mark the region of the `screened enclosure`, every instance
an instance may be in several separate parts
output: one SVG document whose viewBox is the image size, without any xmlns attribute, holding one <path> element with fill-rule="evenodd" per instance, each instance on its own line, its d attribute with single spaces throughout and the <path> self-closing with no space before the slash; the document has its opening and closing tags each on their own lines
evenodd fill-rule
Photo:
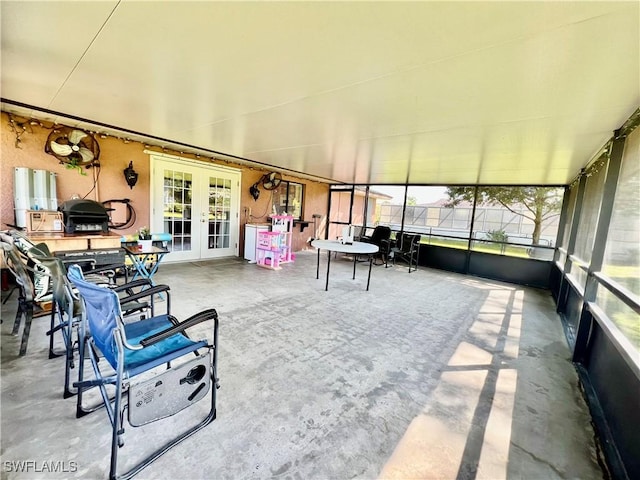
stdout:
<svg viewBox="0 0 640 480">
<path fill-rule="evenodd" d="M 378 225 L 390 226 L 393 238 L 404 232 L 421 234 L 420 265 L 549 289 L 555 300 L 576 365 L 614 478 L 640 478 L 640 440 L 638 436 L 640 389 L 640 147 L 640 108 L 568 186 L 333 185 L 330 189 L 328 238 L 336 238 L 344 225 L 353 224 L 366 233 Z"/>
</svg>

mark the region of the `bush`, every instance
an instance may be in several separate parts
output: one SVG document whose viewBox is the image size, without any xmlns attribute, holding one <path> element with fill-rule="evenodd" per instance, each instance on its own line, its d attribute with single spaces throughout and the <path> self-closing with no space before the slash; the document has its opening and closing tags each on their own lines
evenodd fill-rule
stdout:
<svg viewBox="0 0 640 480">
<path fill-rule="evenodd" d="M 506 242 L 508 241 L 508 237 L 507 233 L 503 230 L 491 230 L 493 231 L 488 231 L 487 234 L 488 239 L 493 241 L 500 242 Z"/>
</svg>

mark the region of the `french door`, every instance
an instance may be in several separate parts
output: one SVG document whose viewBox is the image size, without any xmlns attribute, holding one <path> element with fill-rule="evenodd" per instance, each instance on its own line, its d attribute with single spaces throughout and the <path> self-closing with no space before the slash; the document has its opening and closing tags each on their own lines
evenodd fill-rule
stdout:
<svg viewBox="0 0 640 480">
<path fill-rule="evenodd" d="M 151 154 L 153 184 L 151 201 L 154 232 L 165 232 L 171 234 L 170 252 L 166 257 L 166 261 L 191 261 L 238 255 L 239 221 L 240 171 L 226 167 L 202 166 L 194 162 L 175 160 Z"/>
</svg>

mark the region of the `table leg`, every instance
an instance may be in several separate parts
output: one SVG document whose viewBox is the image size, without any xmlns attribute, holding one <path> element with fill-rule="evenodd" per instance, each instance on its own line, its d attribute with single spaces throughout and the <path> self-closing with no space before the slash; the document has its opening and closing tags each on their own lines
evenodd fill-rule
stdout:
<svg viewBox="0 0 640 480">
<path fill-rule="evenodd" d="M 356 270 L 357 254 L 354 254 L 353 274 L 352 280 L 353 279 L 355 279 Z"/>
<path fill-rule="evenodd" d="M 316 279 L 319 279 L 319 271 L 320 253 L 320 248 L 318 248 L 317 251 L 317 272 Z"/>
<path fill-rule="evenodd" d="M 328 251 L 328 256 L 327 254 L 328 259 L 327 264 L 326 280 L 325 291 L 329 290 L 328 289 L 328 284 L 330 268 L 331 251 Z"/>
<path fill-rule="evenodd" d="M 148 278 L 152 285 L 155 286 L 155 282 L 153 281 L 153 277 L 156 272 L 158 269 L 160 261 L 160 258 L 158 258 L 151 268 L 151 270 L 148 270 Z"/>
<path fill-rule="evenodd" d="M 369 255 L 369 269 L 367 282 L 367 286 L 366 290 L 368 291 L 369 289 L 370 279 L 372 266 L 373 256 L 371 255 Z"/>
<path fill-rule="evenodd" d="M 131 280 L 135 280 L 138 278 L 148 278 L 148 274 L 145 267 L 145 262 L 147 255 L 140 257 L 136 255 L 130 255 L 131 260 L 134 265 L 136 272 Z"/>
<path fill-rule="evenodd" d="M 151 285 L 156 285 L 152 278 L 157 271 L 160 263 L 165 254 L 161 253 L 159 254 L 129 255 L 135 268 L 136 272 L 134 275 L 132 280 L 136 280 L 138 278 L 148 279 Z M 156 259 L 151 268 L 147 268 L 147 261 L 152 255 L 156 255 Z M 162 299 L 164 299 L 162 292 L 157 295 Z"/>
</svg>

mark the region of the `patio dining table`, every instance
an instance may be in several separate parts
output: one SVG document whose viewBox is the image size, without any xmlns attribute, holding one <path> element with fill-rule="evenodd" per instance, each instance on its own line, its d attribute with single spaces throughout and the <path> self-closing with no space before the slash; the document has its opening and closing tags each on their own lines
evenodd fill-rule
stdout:
<svg viewBox="0 0 640 480">
<path fill-rule="evenodd" d="M 331 258 L 331 253 L 334 252 L 344 253 L 353 255 L 353 280 L 355 278 L 357 259 L 358 255 L 368 255 L 369 266 L 366 291 L 369 290 L 371 271 L 373 259 L 373 255 L 379 251 L 379 247 L 373 244 L 362 242 L 343 243 L 336 240 L 318 240 L 312 240 L 311 245 L 317 249 L 317 273 L 316 278 L 319 279 L 320 250 L 324 249 L 328 251 L 325 290 L 328 291 L 328 286 Z"/>
</svg>

